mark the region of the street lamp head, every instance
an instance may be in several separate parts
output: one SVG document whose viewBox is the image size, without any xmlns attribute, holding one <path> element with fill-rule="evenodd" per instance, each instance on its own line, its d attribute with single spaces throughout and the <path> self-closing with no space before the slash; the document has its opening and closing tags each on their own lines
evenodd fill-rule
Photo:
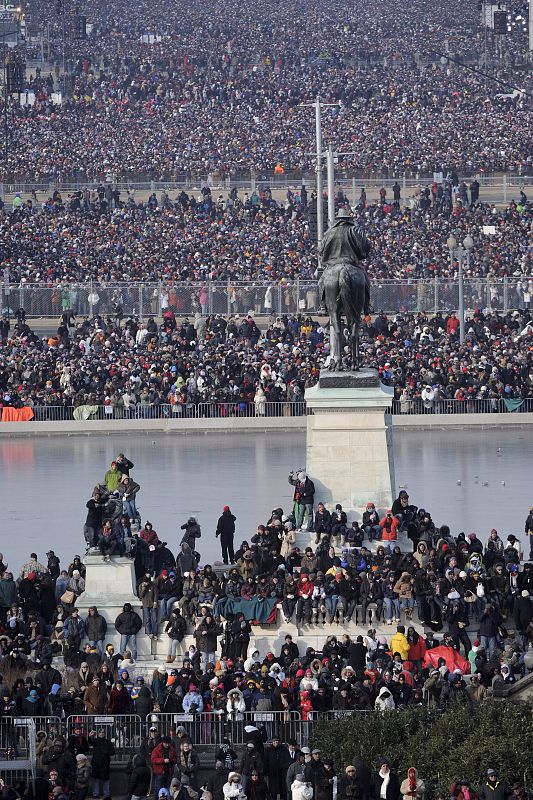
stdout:
<svg viewBox="0 0 533 800">
<path fill-rule="evenodd" d="M 449 250 L 451 251 L 455 249 L 457 245 L 457 241 L 455 237 L 452 232 L 450 235 L 447 240 L 447 245 Z"/>
<path fill-rule="evenodd" d="M 468 251 L 472 250 L 473 246 L 474 246 L 474 242 L 471 236 L 468 234 L 465 238 L 463 242 L 463 244 L 464 248 Z"/>
</svg>

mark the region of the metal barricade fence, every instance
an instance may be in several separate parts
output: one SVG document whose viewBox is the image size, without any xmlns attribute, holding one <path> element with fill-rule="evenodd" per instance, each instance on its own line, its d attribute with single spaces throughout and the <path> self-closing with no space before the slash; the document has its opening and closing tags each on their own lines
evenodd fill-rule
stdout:
<svg viewBox="0 0 533 800">
<path fill-rule="evenodd" d="M 300 746 L 304 743 L 304 732 L 300 713 L 295 711 L 237 712 L 235 720 L 224 711 L 197 714 L 154 712 L 147 716 L 145 726 L 146 734 L 151 725 L 157 726 L 159 735 L 174 735 L 178 726 L 182 726 L 190 737 L 195 746 L 210 747 L 218 747 L 224 737 L 228 737 L 233 745 L 241 746 L 246 744 L 245 727 L 249 725 L 264 726 L 269 740 L 277 733 L 283 743 L 294 738 Z"/>
<path fill-rule="evenodd" d="M 173 283 L 152 282 L 142 283 L 102 284 L 95 281 L 80 284 L 45 286 L 26 284 L 1 285 L 1 312 L 13 316 L 18 308 L 23 308 L 28 318 L 58 318 L 65 309 L 72 309 L 77 316 L 114 315 L 118 305 L 122 310 L 122 316 L 159 316 L 166 310 L 172 311 L 178 318 L 192 316 L 198 312 L 204 314 L 243 315 L 251 311 L 257 315 L 278 316 L 301 314 L 315 315 L 321 313 L 316 282 L 295 280 L 281 283 L 254 282 L 228 283 L 219 282 Z M 372 304 L 376 312 L 397 313 L 413 313 L 424 311 L 429 313 L 457 311 L 459 302 L 459 289 L 457 281 L 437 278 L 433 279 L 388 280 L 373 279 Z M 486 308 L 504 311 L 525 308 L 524 294 L 526 290 L 519 278 L 489 279 L 464 279 L 465 309 Z"/>
<path fill-rule="evenodd" d="M 292 401 L 242 402 L 217 402 L 174 404 L 166 403 L 158 404 L 137 404 L 129 407 L 108 405 L 81 406 L 79 413 L 73 406 L 33 406 L 34 421 L 66 421 L 81 419 L 86 421 L 97 420 L 138 419 L 155 419 L 246 418 L 291 417 L 304 416 L 308 413 L 305 401 Z"/>
<path fill-rule="evenodd" d="M 102 728 L 106 733 L 106 737 L 113 742 L 115 750 L 114 761 L 122 761 L 126 760 L 138 751 L 144 735 L 142 722 L 140 716 L 134 714 L 114 715 L 84 715 L 68 716 L 66 725 L 67 737 L 73 734 L 74 730 L 79 730 L 84 737 Z"/>
<path fill-rule="evenodd" d="M 403 416 L 408 415 L 435 415 L 476 414 L 480 413 L 493 414 L 511 413 L 516 414 L 533 412 L 533 398 L 526 398 L 516 401 L 516 407 L 511 399 L 509 408 L 503 398 L 477 398 L 467 396 L 464 400 L 458 399 L 438 398 L 430 402 L 419 398 L 413 399 L 393 400 L 391 410 L 393 415 Z"/>
</svg>

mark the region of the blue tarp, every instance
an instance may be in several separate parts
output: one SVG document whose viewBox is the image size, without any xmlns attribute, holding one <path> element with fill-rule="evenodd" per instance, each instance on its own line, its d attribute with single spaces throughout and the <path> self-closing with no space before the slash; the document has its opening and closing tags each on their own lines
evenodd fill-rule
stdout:
<svg viewBox="0 0 533 800">
<path fill-rule="evenodd" d="M 216 601 L 213 611 L 215 617 L 222 616 L 234 615 L 240 612 L 243 613 L 246 620 L 256 620 L 263 623 L 267 621 L 271 614 L 277 602 L 277 598 L 267 598 L 261 601 L 257 599 L 248 600 L 228 598 L 222 598 Z"/>
</svg>

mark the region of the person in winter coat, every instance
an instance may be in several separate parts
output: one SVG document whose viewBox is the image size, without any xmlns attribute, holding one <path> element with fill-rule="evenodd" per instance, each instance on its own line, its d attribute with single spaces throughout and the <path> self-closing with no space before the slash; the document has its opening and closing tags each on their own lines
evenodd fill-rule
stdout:
<svg viewBox="0 0 533 800">
<path fill-rule="evenodd" d="M 313 796 L 313 788 L 305 779 L 303 771 L 296 775 L 295 779 L 290 788 L 291 792 L 292 800 L 312 800 Z"/>
<path fill-rule="evenodd" d="M 403 800 L 424 800 L 426 791 L 424 782 L 419 778 L 416 768 L 412 767 L 408 769 L 407 777 L 401 782 L 400 791 L 403 797 Z"/>
<path fill-rule="evenodd" d="M 107 623 L 104 617 L 98 613 L 96 605 L 88 608 L 88 615 L 84 622 L 84 626 L 85 634 L 91 646 L 95 646 L 97 649 L 98 655 L 101 656 L 103 651 L 103 644 L 107 630 Z"/>
<path fill-rule="evenodd" d="M 223 564 L 234 563 L 235 558 L 234 549 L 234 538 L 236 517 L 231 512 L 229 506 L 224 506 L 222 515 L 218 518 L 216 533 L 216 538 L 220 537 Z"/>
<path fill-rule="evenodd" d="M 93 783 L 93 797 L 110 797 L 110 789 L 109 784 L 111 759 L 115 752 L 115 748 L 111 741 L 107 738 L 105 729 L 102 728 L 98 730 L 97 735 L 92 737 L 92 756 L 91 763 Z"/>
<path fill-rule="evenodd" d="M 22 715 L 28 717 L 35 717 L 42 716 L 43 712 L 43 702 L 39 696 L 39 694 L 36 689 L 31 689 L 21 703 L 21 707 Z"/>
<path fill-rule="evenodd" d="M 136 496 L 140 488 L 139 484 L 134 481 L 127 475 L 123 475 L 116 490 L 123 504 L 124 513 L 127 515 L 131 523 L 138 518 L 140 519 L 136 507 Z"/>
<path fill-rule="evenodd" d="M 468 780 L 458 779 L 453 782 L 448 793 L 456 800 L 478 800 L 478 795 L 472 788 Z"/>
<path fill-rule="evenodd" d="M 250 777 L 250 780 L 247 784 L 245 791 L 247 800 L 266 800 L 269 795 L 269 788 L 266 782 L 262 776 L 257 770 L 253 770 Z"/>
<path fill-rule="evenodd" d="M 234 722 L 235 721 L 240 721 L 244 719 L 244 713 L 246 710 L 246 705 L 241 691 L 237 688 L 233 688 L 228 692 L 226 705 L 227 717 L 228 721 Z"/>
<path fill-rule="evenodd" d="M 147 765 L 146 759 L 144 755 L 138 753 L 133 756 L 132 765 L 133 768 L 129 776 L 128 785 L 128 795 L 130 795 L 132 800 L 140 800 L 147 797 L 150 786 L 151 778 L 151 771 Z"/>
<path fill-rule="evenodd" d="M 399 800 L 400 796 L 400 785 L 398 775 L 390 770 L 390 763 L 387 758 L 382 758 L 379 771 L 373 773 L 370 782 L 370 795 L 373 800 Z"/>
<path fill-rule="evenodd" d="M 176 657 L 179 645 L 183 639 L 187 629 L 187 625 L 186 621 L 182 616 L 179 608 L 174 608 L 171 613 L 168 622 L 166 623 L 165 630 L 169 638 L 168 647 L 167 663 L 173 663 Z"/>
<path fill-rule="evenodd" d="M 168 788 L 174 772 L 174 768 L 177 762 L 177 752 L 169 737 L 164 736 L 158 744 L 153 749 L 151 755 L 151 761 L 154 778 L 154 793 L 157 798 L 160 788 Z"/>
<path fill-rule="evenodd" d="M 85 705 L 86 713 L 91 715 L 104 713 L 106 707 L 107 695 L 105 686 L 101 684 L 99 678 L 95 676 L 92 681 L 90 686 L 86 688 L 83 696 L 83 700 Z"/>
<path fill-rule="evenodd" d="M 487 778 L 480 790 L 479 795 L 479 800 L 506 800 L 511 793 L 510 791 L 509 784 L 504 780 L 500 779 L 497 772 L 492 768 L 487 769 Z"/>
<path fill-rule="evenodd" d="M 252 771 L 256 771 L 261 774 L 263 770 L 263 759 L 261 754 L 257 751 L 253 742 L 248 742 L 241 758 L 240 769 L 241 776 L 244 788 L 247 788 L 251 778 Z"/>
<path fill-rule="evenodd" d="M 125 688 L 123 682 L 119 679 L 115 684 L 111 690 L 107 710 L 109 714 L 115 714 L 119 715 L 131 713 L 131 706 L 132 706 L 130 694 Z"/>
<path fill-rule="evenodd" d="M 222 626 L 216 623 L 213 617 L 209 612 L 200 623 L 194 633 L 198 649 L 204 660 L 204 669 L 210 663 L 214 664 L 216 660 L 217 642 L 217 636 L 223 632 Z"/>
<path fill-rule="evenodd" d="M 397 518 L 392 515 L 392 511 L 389 509 L 384 517 L 378 522 L 381 530 L 381 537 L 383 541 L 396 541 L 397 537 L 397 531 L 400 523 Z"/>
<path fill-rule="evenodd" d="M 378 695 L 376 698 L 374 705 L 377 711 L 384 711 L 391 710 L 395 708 L 395 702 L 392 693 L 387 686 L 383 686 L 380 690 Z"/>
<path fill-rule="evenodd" d="M 196 548 L 196 539 L 201 538 L 201 529 L 195 517 L 191 517 L 181 526 L 181 530 L 185 531 L 180 544 L 183 543 L 187 543 L 193 552 Z"/>
<path fill-rule="evenodd" d="M 366 795 L 357 775 L 357 770 L 353 765 L 349 765 L 345 768 L 345 772 L 339 779 L 337 789 L 337 800 L 364 800 Z"/>
<path fill-rule="evenodd" d="M 224 785 L 228 782 L 229 778 L 230 770 L 224 765 L 224 761 L 217 758 L 215 765 L 215 771 L 210 776 L 206 784 L 207 790 L 211 794 L 212 800 L 224 800 L 224 795 L 223 791 Z"/>
<path fill-rule="evenodd" d="M 392 654 L 399 653 L 402 661 L 406 661 L 409 653 L 409 643 L 405 634 L 405 627 L 402 625 L 397 625 L 397 632 L 391 637 L 390 648 Z"/>
<path fill-rule="evenodd" d="M 177 572 L 180 576 L 184 577 L 186 573 L 190 573 L 195 571 L 197 566 L 196 558 L 190 546 L 186 542 L 182 542 L 181 549 L 176 561 L 176 568 Z"/>
<path fill-rule="evenodd" d="M 91 766 L 86 755 L 79 753 L 76 757 L 75 799 L 76 800 L 83 800 L 87 797 L 91 775 Z"/>
<path fill-rule="evenodd" d="M 270 796 L 275 798 L 279 795 L 282 799 L 286 797 L 286 777 L 287 769 L 291 763 L 288 748 L 281 744 L 279 736 L 273 733 L 271 747 L 265 749 L 264 756 L 264 771 L 268 781 L 268 787 Z"/>
<path fill-rule="evenodd" d="M 137 647 L 136 636 L 142 626 L 142 621 L 140 617 L 132 608 L 131 603 L 124 603 L 122 613 L 118 615 L 115 621 L 115 628 L 121 636 L 120 647 L 120 652 L 124 653 L 126 649 L 130 650 L 134 660 L 137 660 Z"/>
<path fill-rule="evenodd" d="M 241 780 L 241 775 L 236 772 L 230 772 L 228 776 L 228 781 L 222 788 L 224 800 L 242 800 L 246 797 Z"/>
<path fill-rule="evenodd" d="M 134 712 L 142 719 L 140 720 L 146 719 L 147 715 L 153 710 L 154 703 L 152 694 L 148 686 L 145 685 L 143 676 L 138 676 L 136 680 L 136 684 L 132 692 L 131 696 L 134 707 Z"/>
<path fill-rule="evenodd" d="M 312 772 L 314 795 L 314 800 L 333 800 L 334 796 L 334 780 L 336 776 L 334 770 L 332 758 L 326 757 Z"/>
</svg>

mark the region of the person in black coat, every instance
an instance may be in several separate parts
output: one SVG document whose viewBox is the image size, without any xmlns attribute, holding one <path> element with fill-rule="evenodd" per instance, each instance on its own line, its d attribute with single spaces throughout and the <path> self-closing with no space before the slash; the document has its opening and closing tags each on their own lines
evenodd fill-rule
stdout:
<svg viewBox="0 0 533 800">
<path fill-rule="evenodd" d="M 264 769 L 268 782 L 269 793 L 272 798 L 276 798 L 279 793 L 281 798 L 286 798 L 286 774 L 291 761 L 287 747 L 281 745 L 279 736 L 275 733 L 272 737 L 272 743 L 271 747 L 267 748 L 264 753 Z"/>
<path fill-rule="evenodd" d="M 250 779 L 247 783 L 245 791 L 247 800 L 265 800 L 269 795 L 269 789 L 264 779 L 260 773 L 255 769 L 251 771 Z M 270 792 L 270 796 L 275 797 L 271 791 Z"/>
<path fill-rule="evenodd" d="M 138 752 L 133 758 L 132 762 L 133 768 L 129 776 L 128 789 L 127 795 L 138 797 L 146 797 L 150 788 L 151 776 L 151 771 L 147 765 L 146 757 Z"/>
<path fill-rule="evenodd" d="M 109 784 L 111 759 L 115 752 L 114 744 L 106 738 L 106 730 L 102 728 L 98 730 L 97 735 L 92 737 L 92 759 L 91 763 L 92 769 L 92 777 L 94 781 L 93 790 L 93 795 L 108 797 L 110 794 Z M 98 788 L 98 795 L 94 794 Z"/>
<path fill-rule="evenodd" d="M 228 778 L 230 771 L 229 769 L 225 767 L 223 761 L 217 759 L 215 767 L 215 771 L 212 773 L 207 782 L 207 790 L 211 793 L 213 800 L 224 800 L 223 789 L 224 784 L 228 782 Z"/>
<path fill-rule="evenodd" d="M 231 512 L 229 506 L 224 506 L 223 512 L 218 521 L 216 532 L 216 537 L 220 536 L 223 564 L 235 563 L 234 544 L 235 524 L 236 518 Z"/>
<path fill-rule="evenodd" d="M 357 770 L 352 764 L 346 767 L 344 774 L 340 776 L 337 789 L 337 800 L 366 800 L 367 795 L 364 790 L 357 776 Z"/>
<path fill-rule="evenodd" d="M 362 636 L 358 635 L 355 642 L 350 642 L 346 649 L 347 661 L 348 665 L 352 667 L 356 673 L 364 672 L 366 665 L 366 659 L 367 649 L 364 644 Z"/>
<path fill-rule="evenodd" d="M 390 761 L 386 758 L 380 758 L 380 769 L 373 773 L 370 782 L 370 795 L 373 800 L 400 800 L 400 783 L 397 773 L 391 771 L 390 766 Z M 382 798 L 382 786 L 386 780 L 387 784 L 384 793 L 384 798 Z"/>
</svg>

